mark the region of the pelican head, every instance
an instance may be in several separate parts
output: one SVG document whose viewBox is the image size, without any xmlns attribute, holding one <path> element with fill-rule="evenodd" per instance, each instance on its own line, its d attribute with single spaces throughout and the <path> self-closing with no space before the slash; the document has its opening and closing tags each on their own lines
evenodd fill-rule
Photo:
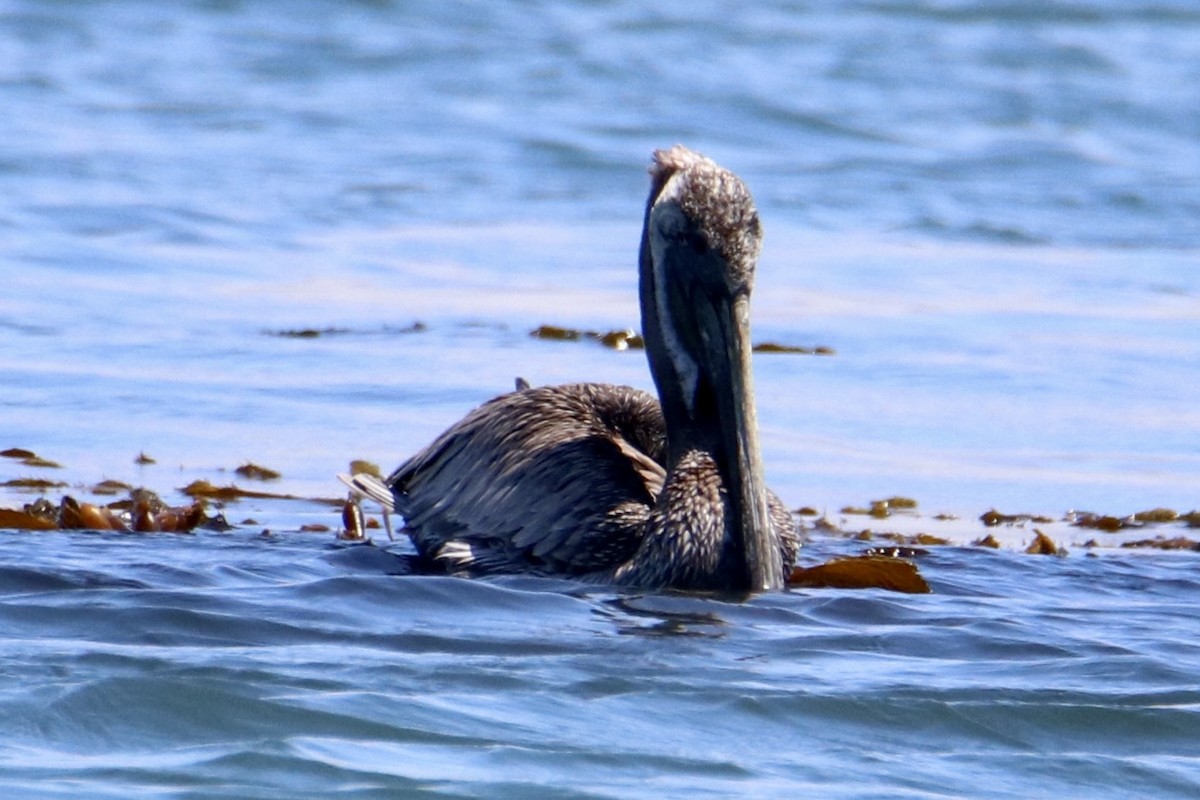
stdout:
<svg viewBox="0 0 1200 800">
<path fill-rule="evenodd" d="M 727 529 L 744 553 L 746 588 L 755 591 L 782 587 L 783 571 L 778 545 L 772 542 L 767 496 L 758 438 L 752 382 L 749 301 L 761 239 L 761 225 L 750 192 L 736 175 L 682 146 L 656 151 L 651 169 L 652 184 L 644 220 L 639 276 L 643 334 L 651 369 L 660 397 L 667 428 L 668 464 L 675 464 L 686 451 L 700 449 L 712 454 L 728 497 Z"/>
</svg>

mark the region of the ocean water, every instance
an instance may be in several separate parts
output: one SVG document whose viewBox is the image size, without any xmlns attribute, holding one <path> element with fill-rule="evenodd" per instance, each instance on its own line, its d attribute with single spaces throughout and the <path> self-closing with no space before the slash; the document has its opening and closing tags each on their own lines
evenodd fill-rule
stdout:
<svg viewBox="0 0 1200 800">
<path fill-rule="evenodd" d="M 58 469 L 0 459 L 0 482 L 35 476 L 63 484 L 45 491 L 0 487 L 0 508 L 65 495 L 102 503 L 91 487 L 106 477 L 153 489 L 174 505 L 194 478 L 296 496 L 219 504 L 234 529 L 186 536 L 0 530 L 0 785 L 10 797 L 764 797 L 1196 797 L 1200 792 L 1199 556 L 1118 545 L 1157 536 L 1198 536 L 1180 522 L 1107 534 L 1061 521 L 1071 509 L 1121 516 L 1153 508 L 1200 509 L 1200 9 L 1190 2 L 1010 2 L 696 3 L 670 11 L 636 3 L 0 2 L 0 446 L 32 449 Z M 834 355 L 758 354 L 755 377 L 769 481 L 788 505 L 821 510 L 844 531 L 929 532 L 954 542 L 915 556 L 931 595 L 807 588 L 748 599 L 631 593 L 558 581 L 400 576 L 403 544 L 352 545 L 303 526 L 340 526 L 338 473 L 355 457 L 392 467 L 474 406 L 525 377 L 535 384 L 593 380 L 651 387 L 643 353 L 530 337 L 543 323 L 599 331 L 637 327 L 635 256 L 651 150 L 681 141 L 738 172 L 754 192 L 767 233 L 753 300 L 755 340 L 833 349 Z M 1000 551 L 970 547 L 989 508 L 1053 519 L 1000 527 Z M 880 521 L 841 510 L 898 494 L 918 501 L 918 511 Z M 862 541 L 813 532 L 804 563 L 862 551 Z M 1022 553 L 1038 525 L 1070 552 L 1058 559 Z M 232 472 L 249 460 L 283 473 L 261 486 Z"/>
</svg>

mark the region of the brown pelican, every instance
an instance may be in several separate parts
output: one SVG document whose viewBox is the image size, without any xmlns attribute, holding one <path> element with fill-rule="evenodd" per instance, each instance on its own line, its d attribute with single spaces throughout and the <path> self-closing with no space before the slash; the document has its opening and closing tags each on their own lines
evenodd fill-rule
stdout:
<svg viewBox="0 0 1200 800">
<path fill-rule="evenodd" d="M 571 576 L 642 587 L 705 590 L 762 590 L 782 587 L 798 546 L 791 515 L 764 483 L 752 389 L 748 301 L 761 238 L 760 220 L 748 190 L 736 175 L 680 145 L 654 153 L 639 259 L 640 304 L 646 351 L 659 398 L 622 385 L 584 384 L 530 388 L 526 384 L 475 409 L 382 481 L 370 475 L 341 476 L 358 492 L 403 515 L 407 532 L 422 557 L 456 573 L 530 572 Z"/>
</svg>

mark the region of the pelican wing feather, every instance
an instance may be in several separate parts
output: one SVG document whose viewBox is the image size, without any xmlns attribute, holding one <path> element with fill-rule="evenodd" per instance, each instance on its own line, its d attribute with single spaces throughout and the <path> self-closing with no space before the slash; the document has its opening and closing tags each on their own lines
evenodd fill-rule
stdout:
<svg viewBox="0 0 1200 800">
<path fill-rule="evenodd" d="M 423 555 L 462 572 L 539 571 L 580 575 L 610 569 L 630 557 L 644 534 L 644 523 L 664 485 L 665 428 L 657 399 L 646 393 L 626 387 L 592 384 L 529 388 L 503 395 L 478 407 L 386 479 L 394 494 L 396 510 L 405 518 L 405 529 Z"/>
</svg>

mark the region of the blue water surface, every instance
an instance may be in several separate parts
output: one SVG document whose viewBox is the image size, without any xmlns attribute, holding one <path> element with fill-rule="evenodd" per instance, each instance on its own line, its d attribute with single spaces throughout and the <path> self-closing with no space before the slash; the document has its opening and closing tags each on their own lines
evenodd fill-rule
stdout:
<svg viewBox="0 0 1200 800">
<path fill-rule="evenodd" d="M 651 150 L 681 141 L 737 171 L 753 190 L 767 233 L 754 295 L 756 340 L 833 349 L 833 356 L 757 355 L 755 376 L 768 477 L 785 502 L 829 513 L 899 493 L 918 500 L 919 518 L 843 520 L 842 528 L 935 527 L 963 545 L 985 532 L 976 517 L 989 508 L 1061 518 L 1071 508 L 1121 516 L 1156 507 L 1200 509 L 1200 8 L 1194 2 L 1096 0 L 701 3 L 655 8 L 636 2 L 0 2 L 0 446 L 32 449 L 59 469 L 0 459 L 0 482 L 35 476 L 63 484 L 40 492 L 0 486 L 0 507 L 17 508 L 41 495 L 106 502 L 91 490 L 104 477 L 149 487 L 176 505 L 190 480 L 247 483 L 231 471 L 251 459 L 284 474 L 259 488 L 302 500 L 250 499 L 218 507 L 235 529 L 189 536 L 0 532 L 0 786 L 12 797 L 863 797 L 1196 797 L 1200 792 L 1200 668 L 1196 554 L 1120 550 L 1120 540 L 1195 533 L 1182 525 L 1112 536 L 1053 523 L 1066 558 L 1024 556 L 1033 524 L 1004 529 L 1001 552 L 944 546 L 917 558 L 932 595 L 810 589 L 748 599 L 632 594 L 556 581 L 400 576 L 402 544 L 346 545 L 303 526 L 341 527 L 334 476 L 356 457 L 391 467 L 520 374 L 536 384 L 592 379 L 652 388 L 642 353 L 529 337 L 543 323 L 599 331 L 637 327 L 635 260 Z M 862 550 L 860 543 L 814 536 L 805 562 Z"/>
</svg>

